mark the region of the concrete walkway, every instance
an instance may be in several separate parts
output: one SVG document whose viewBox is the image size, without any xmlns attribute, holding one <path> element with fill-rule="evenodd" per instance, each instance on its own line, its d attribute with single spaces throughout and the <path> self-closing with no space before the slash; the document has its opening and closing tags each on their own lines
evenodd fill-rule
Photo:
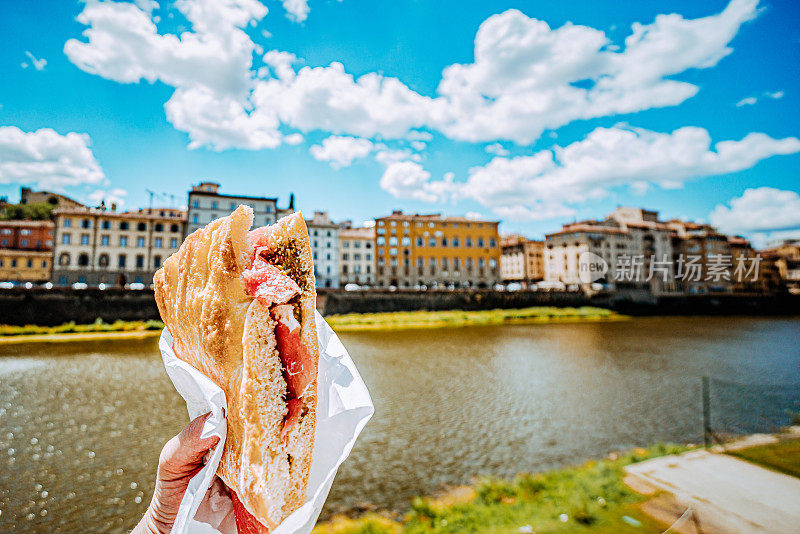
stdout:
<svg viewBox="0 0 800 534">
<path fill-rule="evenodd" d="M 775 472 L 730 456 L 702 451 L 693 451 L 682 455 L 662 457 L 631 465 L 625 468 L 635 489 L 642 484 L 671 493 L 680 505 L 691 509 L 696 522 L 697 532 L 752 533 L 800 533 L 800 479 Z"/>
</svg>

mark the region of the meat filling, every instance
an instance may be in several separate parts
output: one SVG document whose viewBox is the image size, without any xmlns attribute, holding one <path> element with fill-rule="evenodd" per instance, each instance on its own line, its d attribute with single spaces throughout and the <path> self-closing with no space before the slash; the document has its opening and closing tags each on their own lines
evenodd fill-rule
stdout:
<svg viewBox="0 0 800 534">
<path fill-rule="evenodd" d="M 250 232 L 249 238 L 255 249 L 252 267 L 242 272 L 248 293 L 269 309 L 271 317 L 276 321 L 275 332 L 278 351 L 282 360 L 283 374 L 287 384 L 287 414 L 284 419 L 281 435 L 285 437 L 288 432 L 299 420 L 303 413 L 302 397 L 312 378 L 311 373 L 310 354 L 301 336 L 301 326 L 295 315 L 297 303 L 290 303 L 301 291 L 297 283 L 268 261 L 268 246 L 269 232 L 262 228 Z"/>
</svg>

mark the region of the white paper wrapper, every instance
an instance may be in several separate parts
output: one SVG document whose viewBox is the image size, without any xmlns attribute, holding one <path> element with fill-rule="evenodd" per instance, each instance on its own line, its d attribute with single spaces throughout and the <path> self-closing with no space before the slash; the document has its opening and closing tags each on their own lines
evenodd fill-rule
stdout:
<svg viewBox="0 0 800 534">
<path fill-rule="evenodd" d="M 367 389 L 346 349 L 322 317 L 316 312 L 316 326 L 319 344 L 317 426 L 306 502 L 279 525 L 271 534 L 305 534 L 310 533 L 322 509 L 338 468 L 350 453 L 357 437 L 375 411 Z M 225 418 L 226 399 L 223 391 L 208 378 L 193 367 L 176 356 L 172 349 L 172 336 L 165 327 L 158 343 L 166 370 L 177 390 L 186 401 L 190 419 L 211 412 L 204 425 L 202 437 L 220 436 L 220 441 L 211 452 L 206 466 L 192 478 L 182 501 L 172 533 L 177 534 L 220 533 L 237 534 L 230 499 L 216 487 L 210 490 L 221 456 L 227 428 Z"/>
</svg>

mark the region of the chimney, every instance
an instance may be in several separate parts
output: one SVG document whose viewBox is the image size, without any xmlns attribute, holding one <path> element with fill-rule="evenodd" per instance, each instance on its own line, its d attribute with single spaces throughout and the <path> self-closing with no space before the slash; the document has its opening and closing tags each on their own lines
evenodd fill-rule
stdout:
<svg viewBox="0 0 800 534">
<path fill-rule="evenodd" d="M 117 204 L 116 203 L 112 203 L 111 206 L 111 210 L 112 212 L 116 212 L 117 208 Z"/>
<path fill-rule="evenodd" d="M 294 194 L 292 193 L 290 193 L 290 197 L 289 202 L 288 209 L 293 211 L 294 209 Z"/>
</svg>

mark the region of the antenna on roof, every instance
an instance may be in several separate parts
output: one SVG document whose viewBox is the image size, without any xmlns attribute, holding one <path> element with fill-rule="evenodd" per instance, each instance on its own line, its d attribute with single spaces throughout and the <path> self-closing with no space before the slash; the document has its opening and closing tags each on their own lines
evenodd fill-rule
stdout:
<svg viewBox="0 0 800 534">
<path fill-rule="evenodd" d="M 155 192 L 149 189 L 145 189 L 145 190 L 149 195 L 149 212 L 152 212 L 153 204 L 153 199 L 156 194 Z"/>
</svg>

